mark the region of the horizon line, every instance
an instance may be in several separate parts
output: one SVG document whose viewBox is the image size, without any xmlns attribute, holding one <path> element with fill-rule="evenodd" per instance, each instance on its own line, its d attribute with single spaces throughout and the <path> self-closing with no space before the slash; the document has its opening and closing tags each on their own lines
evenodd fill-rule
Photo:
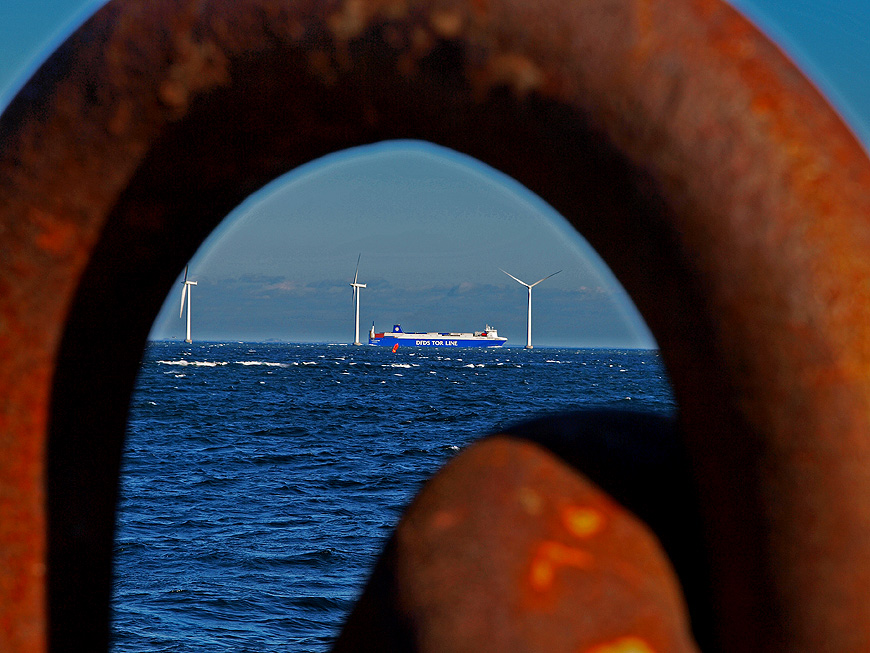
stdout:
<svg viewBox="0 0 870 653">
<path fill-rule="evenodd" d="M 145 343 L 179 343 L 187 345 L 204 344 L 281 344 L 304 345 L 340 346 L 357 347 L 377 347 L 369 344 L 355 345 L 350 342 L 320 341 L 306 341 L 288 340 L 277 338 L 272 338 L 264 340 L 241 340 L 237 339 L 225 340 L 214 340 L 208 339 L 196 340 L 192 343 L 186 343 L 184 338 L 171 337 L 171 338 L 147 338 Z M 585 349 L 650 351 L 660 352 L 660 348 L 656 347 L 630 346 L 584 345 L 535 345 L 532 349 Z M 525 345 L 519 344 L 491 347 L 403 347 L 407 349 L 444 349 L 448 350 L 465 349 L 481 349 L 492 350 L 515 349 L 527 350 Z M 381 351 L 386 348 L 378 347 Z"/>
</svg>

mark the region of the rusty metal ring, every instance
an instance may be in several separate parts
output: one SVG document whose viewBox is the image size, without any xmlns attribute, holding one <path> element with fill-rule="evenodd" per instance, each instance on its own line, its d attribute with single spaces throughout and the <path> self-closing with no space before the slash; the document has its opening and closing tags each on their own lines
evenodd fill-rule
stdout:
<svg viewBox="0 0 870 653">
<path fill-rule="evenodd" d="M 149 324 L 179 267 L 229 210 L 272 178 L 321 154 L 397 136 L 425 139 L 465 152 L 513 176 L 559 209 L 605 258 L 636 302 L 661 346 L 680 406 L 682 427 L 703 502 L 719 631 L 728 650 L 856 650 L 870 647 L 867 592 L 870 582 L 870 330 L 868 268 L 870 167 L 860 146 L 832 109 L 777 49 L 721 0 L 539 2 L 477 1 L 115 0 L 77 31 L 38 72 L 0 119 L 0 568 L 1 648 L 42 651 L 48 639 L 98 650 L 107 644 L 113 509 L 127 403 Z M 111 319 L 117 339 L 109 339 L 103 326 Z M 112 374 L 92 361 L 113 360 Z"/>
</svg>

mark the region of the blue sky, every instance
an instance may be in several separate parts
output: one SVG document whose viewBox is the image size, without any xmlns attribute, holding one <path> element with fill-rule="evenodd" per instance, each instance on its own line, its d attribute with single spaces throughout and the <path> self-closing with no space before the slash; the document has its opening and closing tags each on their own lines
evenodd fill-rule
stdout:
<svg viewBox="0 0 870 653">
<path fill-rule="evenodd" d="M 572 346 L 651 347 L 655 343 L 624 291 L 589 246 L 547 205 L 513 181 L 473 160 L 425 143 L 406 142 L 379 145 L 336 154 L 292 172 L 252 196 L 226 219 L 191 261 L 190 276 L 199 283 L 193 290 L 193 338 L 200 340 L 286 340 L 300 342 L 351 342 L 354 331 L 350 285 L 360 255 L 360 281 L 368 284 L 361 297 L 361 330 L 365 332 L 374 320 L 380 331 L 399 321 L 406 330 L 478 330 L 490 323 L 515 346 L 525 343 L 526 290 L 498 270 L 499 266 L 530 283 L 562 268 L 563 272 L 535 288 L 533 338 L 535 345 Z M 773 38 L 820 87 L 866 145 L 870 140 L 870 2 L 863 0 L 741 0 L 733 3 Z M 0 7 L 0 106 L 4 108 L 42 59 L 102 2 L 75 0 L 1 0 Z M 180 283 L 155 320 L 152 338 L 184 338 L 184 321 L 178 318 Z"/>
</svg>

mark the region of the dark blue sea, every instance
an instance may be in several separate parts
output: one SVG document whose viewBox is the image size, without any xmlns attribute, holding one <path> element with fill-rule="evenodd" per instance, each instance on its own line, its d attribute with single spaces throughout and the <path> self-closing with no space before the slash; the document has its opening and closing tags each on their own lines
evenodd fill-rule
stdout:
<svg viewBox="0 0 870 653">
<path fill-rule="evenodd" d="M 428 477 L 472 440 L 530 418 L 585 408 L 624 408 L 672 415 L 676 408 L 658 352 L 645 350 L 499 349 L 399 349 L 336 345 L 158 342 L 147 346 L 131 407 L 123 465 L 115 551 L 113 652 L 295 652 L 328 650 L 403 509 Z"/>
</svg>

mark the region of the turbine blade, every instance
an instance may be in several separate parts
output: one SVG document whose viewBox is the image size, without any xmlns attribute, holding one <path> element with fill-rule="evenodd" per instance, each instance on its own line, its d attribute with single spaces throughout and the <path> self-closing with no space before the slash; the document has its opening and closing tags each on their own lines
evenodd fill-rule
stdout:
<svg viewBox="0 0 870 653">
<path fill-rule="evenodd" d="M 183 314 L 185 297 L 188 290 L 188 287 L 186 283 L 183 286 L 183 290 L 182 292 L 180 310 L 179 317 L 181 318 Z"/>
<path fill-rule="evenodd" d="M 532 284 L 531 285 L 530 287 L 532 287 L 553 276 L 554 276 L 562 271 L 563 270 L 559 270 L 559 271 L 547 276 Z"/>
<path fill-rule="evenodd" d="M 529 285 L 524 282 L 511 274 L 500 268 L 499 268 L 501 271 L 522 285 L 529 287 Z"/>
<path fill-rule="evenodd" d="M 182 283 L 186 283 L 188 275 L 188 265 L 187 267 L 186 265 L 185 270 L 183 281 Z"/>
<path fill-rule="evenodd" d="M 357 283 L 359 264 L 361 256 L 361 252 L 358 256 L 358 260 L 356 268 L 356 270 L 353 283 L 355 284 Z"/>
</svg>

